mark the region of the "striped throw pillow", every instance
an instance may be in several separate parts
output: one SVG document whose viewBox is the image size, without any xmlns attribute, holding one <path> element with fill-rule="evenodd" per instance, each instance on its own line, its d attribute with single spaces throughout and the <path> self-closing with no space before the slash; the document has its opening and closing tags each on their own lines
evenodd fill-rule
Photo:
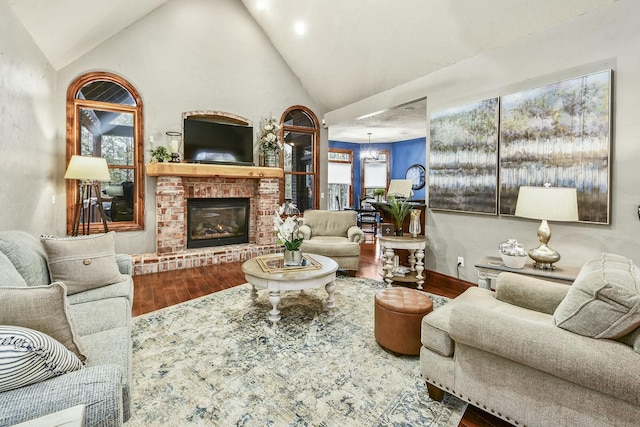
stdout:
<svg viewBox="0 0 640 427">
<path fill-rule="evenodd" d="M 45 334 L 28 328 L 13 326 L 0 325 L 0 392 L 14 389 L 46 380 L 82 368 L 82 363 L 74 353 L 66 349 L 62 344 Z"/>
</svg>

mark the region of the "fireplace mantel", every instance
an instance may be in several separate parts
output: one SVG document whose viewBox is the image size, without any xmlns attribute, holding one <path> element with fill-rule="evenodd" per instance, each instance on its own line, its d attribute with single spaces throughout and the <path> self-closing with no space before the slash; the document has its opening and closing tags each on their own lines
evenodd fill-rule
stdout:
<svg viewBox="0 0 640 427">
<path fill-rule="evenodd" d="M 189 177 L 198 177 L 202 178 L 207 177 L 234 178 L 262 179 L 267 178 L 276 178 L 280 179 L 284 177 L 283 169 L 279 168 L 229 165 L 187 163 L 186 163 L 179 163 L 159 162 L 146 164 L 146 175 L 155 177 L 164 176 Z"/>
</svg>

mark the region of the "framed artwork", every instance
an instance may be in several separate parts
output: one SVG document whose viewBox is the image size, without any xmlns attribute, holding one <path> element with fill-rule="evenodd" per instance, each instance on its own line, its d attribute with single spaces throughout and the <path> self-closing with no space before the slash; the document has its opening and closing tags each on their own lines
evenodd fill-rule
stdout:
<svg viewBox="0 0 640 427">
<path fill-rule="evenodd" d="M 501 97 L 500 122 L 500 181 L 499 214 L 514 215 L 519 186 L 541 186 L 548 182 L 555 187 L 577 187 L 579 221 L 609 224 L 609 205 L 611 113 L 611 86 L 612 70 L 606 70 Z"/>
<path fill-rule="evenodd" d="M 497 214 L 498 121 L 498 97 L 459 107 L 456 107 L 432 114 L 430 118 L 429 192 L 429 209 L 445 210 L 489 214 Z"/>
</svg>

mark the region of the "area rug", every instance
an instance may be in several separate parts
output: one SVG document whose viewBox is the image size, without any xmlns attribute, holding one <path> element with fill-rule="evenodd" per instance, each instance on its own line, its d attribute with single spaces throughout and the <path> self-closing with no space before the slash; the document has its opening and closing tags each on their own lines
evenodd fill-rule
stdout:
<svg viewBox="0 0 640 427">
<path fill-rule="evenodd" d="M 259 290 L 255 302 L 251 296 L 251 286 L 246 284 L 134 318 L 133 339 L 132 417 L 127 426 L 172 425 L 263 426 L 457 426 L 466 407 L 465 403 L 448 394 L 442 403 L 429 399 L 424 381 L 419 378 L 419 357 L 395 356 L 378 346 L 373 333 L 373 300 L 375 292 L 385 287 L 384 283 L 367 279 L 340 277 L 336 283 L 335 301 L 337 306 L 336 316 L 330 317 L 325 310 L 326 293 L 324 289 L 284 292 L 279 306 L 282 318 L 275 330 L 265 316 L 271 307 L 266 290 Z M 445 298 L 433 296 L 435 307 L 447 302 Z"/>
</svg>

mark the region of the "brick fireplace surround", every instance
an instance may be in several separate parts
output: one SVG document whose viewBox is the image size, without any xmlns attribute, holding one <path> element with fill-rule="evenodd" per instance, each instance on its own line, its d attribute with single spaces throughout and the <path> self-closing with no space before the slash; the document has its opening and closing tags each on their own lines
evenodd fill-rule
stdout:
<svg viewBox="0 0 640 427">
<path fill-rule="evenodd" d="M 279 205 L 279 187 L 282 170 L 275 168 L 188 164 L 155 163 L 147 166 L 147 176 L 157 176 L 156 191 L 156 228 L 157 246 L 156 253 L 134 255 L 134 274 L 138 275 L 232 262 L 244 261 L 259 255 L 278 252 L 280 248 L 275 241 L 272 218 Z M 187 198 L 250 198 L 249 243 L 193 249 L 187 249 Z"/>
</svg>

